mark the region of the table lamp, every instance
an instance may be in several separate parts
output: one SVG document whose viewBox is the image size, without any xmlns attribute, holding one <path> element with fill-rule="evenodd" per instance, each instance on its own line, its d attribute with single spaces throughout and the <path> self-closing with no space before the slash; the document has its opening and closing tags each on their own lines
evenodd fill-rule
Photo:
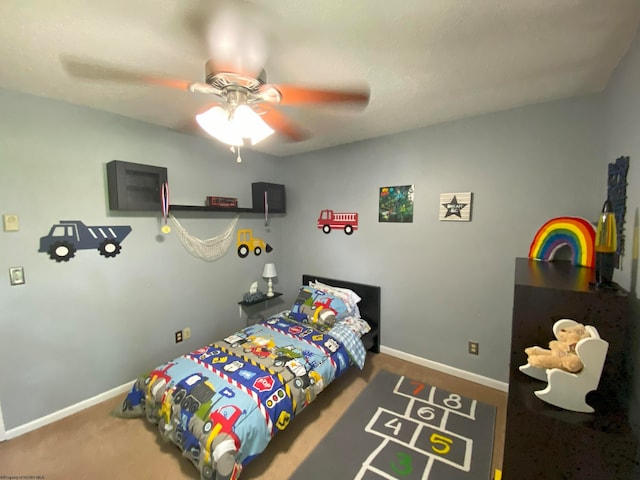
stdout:
<svg viewBox="0 0 640 480">
<path fill-rule="evenodd" d="M 609 200 L 605 200 L 599 219 L 596 231 L 595 248 L 595 274 L 596 286 L 601 287 L 613 287 L 612 277 L 616 262 L 617 238 L 616 221 L 612 206 Z"/>
<path fill-rule="evenodd" d="M 267 297 L 271 297 L 275 295 L 274 294 L 272 284 L 272 279 L 278 276 L 276 271 L 275 264 L 271 263 L 267 263 L 264 268 L 262 276 L 267 279 L 267 287 L 268 285 Z"/>
</svg>

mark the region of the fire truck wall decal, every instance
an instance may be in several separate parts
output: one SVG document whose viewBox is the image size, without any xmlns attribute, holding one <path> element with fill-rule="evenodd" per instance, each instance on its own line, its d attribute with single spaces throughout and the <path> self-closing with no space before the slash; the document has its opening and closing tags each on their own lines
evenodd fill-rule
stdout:
<svg viewBox="0 0 640 480">
<path fill-rule="evenodd" d="M 49 257 L 57 262 L 66 262 L 73 258 L 77 250 L 90 249 L 97 249 L 99 254 L 107 258 L 116 257 L 122 249 L 121 243 L 132 230 L 131 226 L 86 226 L 82 221 L 74 220 L 61 220 L 58 224 L 54 224 L 47 235 L 40 238 L 40 247 L 38 252 L 48 253 Z"/>
<path fill-rule="evenodd" d="M 358 213 L 354 212 L 336 212 L 326 209 L 328 210 L 321 210 L 320 214 L 317 221 L 317 228 L 322 230 L 325 234 L 329 234 L 332 229 L 342 229 L 346 235 L 351 235 L 356 230 L 358 229 Z"/>
<path fill-rule="evenodd" d="M 414 199 L 415 192 L 414 185 L 406 185 L 404 186 L 398 186 L 380 187 L 379 196 L 379 222 L 413 223 Z"/>
<path fill-rule="evenodd" d="M 253 233 L 251 229 L 239 229 L 237 235 L 237 253 L 240 258 L 246 258 L 251 251 L 258 257 L 264 251 L 270 253 L 273 249 L 270 245 L 266 243 L 261 239 L 253 236 Z"/>
<path fill-rule="evenodd" d="M 444 193 L 440 194 L 440 198 L 439 221 L 471 221 L 472 197 L 472 192 L 464 192 L 462 193 Z"/>
</svg>

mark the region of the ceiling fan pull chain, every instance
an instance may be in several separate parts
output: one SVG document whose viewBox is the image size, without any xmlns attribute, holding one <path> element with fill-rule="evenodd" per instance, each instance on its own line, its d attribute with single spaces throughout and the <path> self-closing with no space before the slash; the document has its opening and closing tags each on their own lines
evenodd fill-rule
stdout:
<svg viewBox="0 0 640 480">
<path fill-rule="evenodd" d="M 237 152 L 236 151 L 236 146 L 232 145 L 230 148 L 230 150 L 232 153 L 237 153 L 237 159 L 237 163 L 241 163 L 242 161 L 242 159 L 240 155 L 240 147 L 238 144 L 237 148 Z"/>
</svg>

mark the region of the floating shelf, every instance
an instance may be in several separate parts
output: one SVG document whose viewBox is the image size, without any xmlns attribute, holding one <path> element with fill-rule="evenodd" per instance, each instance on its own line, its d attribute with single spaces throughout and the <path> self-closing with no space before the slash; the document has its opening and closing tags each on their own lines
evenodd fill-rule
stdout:
<svg viewBox="0 0 640 480">
<path fill-rule="evenodd" d="M 173 204 L 169 206 L 170 211 L 187 211 L 210 212 L 233 212 L 256 213 L 261 213 L 256 211 L 252 208 L 241 208 L 235 207 L 231 208 L 221 207 L 207 206 L 185 205 L 173 205 Z"/>
<path fill-rule="evenodd" d="M 283 295 L 283 294 L 278 292 L 274 292 L 273 296 L 265 296 L 257 300 L 250 302 L 242 301 L 238 302 L 239 305 L 246 306 L 250 306 L 265 302 L 274 299 Z"/>
</svg>

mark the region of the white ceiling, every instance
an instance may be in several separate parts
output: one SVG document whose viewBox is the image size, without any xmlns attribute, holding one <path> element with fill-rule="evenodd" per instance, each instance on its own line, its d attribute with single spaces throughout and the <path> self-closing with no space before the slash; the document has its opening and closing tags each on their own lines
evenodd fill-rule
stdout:
<svg viewBox="0 0 640 480">
<path fill-rule="evenodd" d="M 367 109 L 356 112 L 342 108 L 286 108 L 287 115 L 314 135 L 311 139 L 293 144 L 274 135 L 253 149 L 283 156 L 417 128 L 459 118 L 551 100 L 602 91 L 631 42 L 640 21 L 640 0 L 395 0 L 251 0 L 262 15 L 268 14 L 265 24 L 272 36 L 264 65 L 269 83 L 284 83 L 336 89 L 368 83 L 372 95 Z M 204 0 L 0 0 L 0 87 L 57 99 L 127 116 L 173 129 L 198 133 L 192 126 L 194 113 L 212 100 L 206 96 L 154 85 L 74 78 L 62 67 L 61 57 L 164 77 L 204 82 L 204 63 L 210 57 L 204 38 L 198 38 L 187 20 L 194 14 L 200 14 Z"/>
</svg>

